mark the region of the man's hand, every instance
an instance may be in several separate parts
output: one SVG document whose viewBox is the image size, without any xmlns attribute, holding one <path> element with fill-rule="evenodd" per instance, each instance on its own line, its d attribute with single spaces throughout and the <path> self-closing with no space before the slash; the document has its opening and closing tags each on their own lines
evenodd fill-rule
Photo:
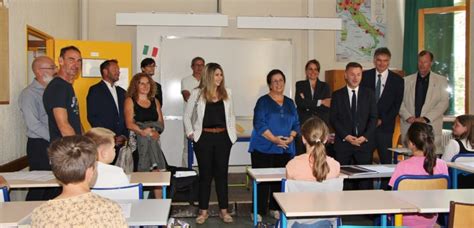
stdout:
<svg viewBox="0 0 474 228">
<path fill-rule="evenodd" d="M 376 127 L 377 126 L 378 127 L 382 124 L 382 120 L 381 119 L 377 119 Z"/>
<path fill-rule="evenodd" d="M 356 141 L 359 145 L 361 145 L 366 142 L 367 142 L 367 139 L 363 136 L 361 136 L 357 138 Z"/>
<path fill-rule="evenodd" d="M 412 116 L 407 119 L 406 120 L 407 122 L 411 124 L 415 122 L 416 118 L 415 116 Z"/>
<path fill-rule="evenodd" d="M 360 145 L 357 140 L 357 137 L 351 135 L 347 135 L 345 138 L 345 142 L 346 141 L 355 146 L 360 146 Z"/>
<path fill-rule="evenodd" d="M 331 98 L 325 98 L 327 99 L 322 99 L 321 101 L 321 105 L 323 105 L 329 108 L 331 104 Z"/>
</svg>

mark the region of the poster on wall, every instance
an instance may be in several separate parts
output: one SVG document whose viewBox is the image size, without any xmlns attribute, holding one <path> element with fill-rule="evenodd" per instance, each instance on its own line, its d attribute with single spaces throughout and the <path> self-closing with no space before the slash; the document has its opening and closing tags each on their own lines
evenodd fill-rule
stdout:
<svg viewBox="0 0 474 228">
<path fill-rule="evenodd" d="M 350 1 L 344 0 L 337 0 L 336 13 L 337 16 L 342 19 L 342 30 L 336 32 L 336 61 L 341 62 L 357 61 L 358 62 L 371 62 L 375 49 L 386 46 L 386 15 L 387 17 L 386 8 L 387 4 L 386 0 L 354 0 Z"/>
</svg>

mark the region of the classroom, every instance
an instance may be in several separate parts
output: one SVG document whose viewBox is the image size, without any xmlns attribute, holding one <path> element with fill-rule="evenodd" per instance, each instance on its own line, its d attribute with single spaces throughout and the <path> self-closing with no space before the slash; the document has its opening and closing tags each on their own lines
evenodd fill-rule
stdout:
<svg viewBox="0 0 474 228">
<path fill-rule="evenodd" d="M 0 0 L 0 173 L 32 170 L 27 153 L 33 134 L 25 117 L 23 91 L 35 82 L 34 61 L 51 63 L 55 75 L 65 73 L 68 65 L 64 56 L 78 49 L 79 57 L 68 66 L 77 73 L 70 86 L 74 108 L 68 109 L 77 116 L 76 132 L 84 133 L 95 127 L 107 127 L 92 120 L 94 116 L 113 125 L 114 119 L 99 116 L 110 111 L 107 105 L 116 104 L 122 134 L 114 128 L 115 145 L 127 145 L 130 131 L 138 136 L 139 148 L 143 147 L 139 140 L 156 139 L 150 147 L 159 147 L 159 152 L 152 152 L 150 167 L 144 168 L 143 158 L 149 154 L 133 153 L 134 170 L 124 170 L 131 184 L 142 184 L 147 193 L 157 196 L 169 194 L 176 172 L 194 170 L 199 173 L 199 189 L 212 192 L 212 197 L 198 196 L 195 218 L 184 219 L 193 225 L 205 223 L 209 215 L 213 225 L 246 220 L 246 224 L 258 225 L 260 214 L 272 224 L 285 213 L 279 212 L 285 198 L 273 200 L 273 189 L 280 189 L 280 179 L 289 178 L 289 173 L 281 170 L 294 156 L 303 154 L 309 144 L 304 138 L 303 123 L 317 115 L 329 129 L 329 144 L 323 153 L 328 155 L 327 169 L 334 169 L 328 159 L 333 159 L 341 169 L 340 178 L 344 179 L 344 190 L 355 190 L 394 187 L 387 181 L 402 158 L 417 154 L 410 149 L 409 129 L 414 122 L 423 122 L 434 130 L 435 155 L 446 161 L 451 173 L 448 187 L 464 185 L 457 174 L 471 165 L 456 165 L 452 159 L 456 154 L 448 153 L 456 136 L 456 122 L 466 128 L 461 116 L 471 118 L 474 108 L 472 70 L 473 20 L 470 14 L 474 8 L 470 0 L 272 0 L 134 0 Z M 259 216 L 240 218 L 235 211 L 228 211 L 226 202 L 237 188 L 227 184 L 236 175 L 245 181 L 247 201 L 254 202 L 249 212 Z M 144 106 L 137 99 L 141 94 L 139 85 L 145 77 L 149 86 L 148 97 L 153 91 L 156 98 L 145 102 L 147 106 L 157 107 L 158 126 L 139 126 L 136 116 Z M 390 164 L 391 172 L 372 177 L 353 178 L 342 170 L 343 166 L 358 165 L 384 173 L 381 167 L 365 167 L 379 164 Z M 92 95 L 92 86 L 101 84 L 123 89 L 113 95 L 115 103 L 103 101 L 99 94 Z M 392 124 L 380 127 L 376 120 L 386 121 L 380 112 L 387 109 L 377 104 L 379 97 L 398 103 L 387 120 Z M 215 146 L 226 151 L 225 156 L 200 167 L 197 163 L 209 160 L 199 151 Z M 14 201 L 25 201 L 29 188 L 14 181 L 10 185 L 10 198 Z M 140 182 L 144 177 L 136 175 L 149 170 L 165 170 L 165 182 Z M 278 116 L 292 122 L 282 131 L 283 126 L 270 123 L 277 115 L 266 116 L 265 110 L 278 110 Z M 383 73 L 378 71 L 367 77 L 366 73 L 378 66 L 378 55 L 388 57 Z M 266 153 L 264 144 L 278 155 L 287 154 L 280 165 L 262 162 L 274 159 L 272 152 Z M 311 82 L 310 69 L 315 66 L 317 84 L 304 89 L 303 82 Z M 424 77 L 421 61 L 428 57 L 428 80 L 418 83 Z M 393 72 L 402 87 L 385 87 Z M 185 85 L 184 79 L 199 71 L 201 80 Z M 64 135 L 59 123 L 49 123 L 49 130 Z M 45 103 L 46 123 L 53 121 L 46 114 L 55 116 L 54 107 L 50 111 Z M 215 116 L 208 105 L 213 94 L 212 103 L 219 104 Z M 207 212 L 207 204 L 216 205 L 222 210 Z M 257 168 L 277 168 L 276 173 L 265 173 Z M 322 98 L 306 98 L 321 93 L 321 86 L 326 86 Z M 40 103 L 57 98 L 54 94 L 47 98 L 36 98 Z M 370 152 L 370 157 L 354 155 L 354 151 Z M 256 201 L 262 195 L 271 198 L 270 202 Z M 359 90 L 359 83 L 364 88 L 366 82 L 373 91 Z M 207 93 L 207 86 L 217 89 L 217 93 Z M 449 207 L 431 213 L 449 213 Z M 428 112 L 427 101 L 437 111 Z M 51 172 L 45 178 L 53 178 L 53 186 L 58 187 Z M 211 81 L 208 85 L 202 78 L 208 74 Z M 117 77 L 108 85 L 105 77 Z M 377 72 L 381 75 L 382 83 L 376 82 Z M 359 107 L 352 109 L 352 101 L 356 101 Z M 405 101 L 407 94 L 412 94 L 413 99 Z M 353 69 L 357 69 L 353 79 L 350 73 Z M 268 101 L 274 101 L 279 105 L 274 107 Z M 357 115 L 361 115 L 358 121 L 351 121 Z M 416 211 L 398 213 L 420 213 L 419 207 Z M 338 95 L 347 96 L 339 102 Z M 395 202 L 399 195 L 391 194 Z M 379 142 L 384 142 L 380 153 Z M 117 160 L 120 148 L 116 146 Z M 219 77 L 210 73 L 221 72 Z M 347 85 L 348 90 L 338 92 Z M 169 165 L 179 169 L 171 171 Z M 194 92 L 200 82 L 202 87 Z M 327 140 L 323 138 L 315 146 Z"/>
</svg>

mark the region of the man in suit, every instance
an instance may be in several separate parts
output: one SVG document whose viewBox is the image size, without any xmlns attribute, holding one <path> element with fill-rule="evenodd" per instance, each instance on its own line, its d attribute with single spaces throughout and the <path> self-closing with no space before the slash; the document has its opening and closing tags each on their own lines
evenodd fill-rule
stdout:
<svg viewBox="0 0 474 228">
<path fill-rule="evenodd" d="M 368 88 L 359 86 L 362 78 L 362 67 L 359 63 L 351 62 L 346 65 L 345 74 L 346 87 L 341 88 L 333 93 L 331 101 L 330 114 L 330 121 L 336 133 L 334 149 L 335 149 L 335 158 L 341 165 L 360 164 L 372 164 L 372 153 L 374 146 L 374 135 L 377 119 L 377 108 L 374 93 Z M 371 180 L 357 181 L 358 189 L 372 189 Z"/>
<path fill-rule="evenodd" d="M 87 96 L 87 118 L 92 127 L 101 127 L 109 129 L 116 134 L 115 139 L 117 153 L 120 147 L 125 143 L 128 133 L 125 123 L 124 114 L 124 103 L 126 96 L 126 91 L 122 88 L 114 84 L 119 80 L 120 70 L 117 60 L 113 59 L 104 61 L 100 66 L 100 71 L 103 79 L 98 83 L 90 87 Z"/>
<path fill-rule="evenodd" d="M 401 129 L 401 133 L 403 137 L 403 142 L 406 144 L 405 135 L 412 123 L 417 122 L 427 123 L 433 126 L 436 146 L 441 146 L 443 115 L 449 105 L 448 83 L 446 78 L 431 71 L 431 68 L 434 57 L 430 51 L 424 50 L 418 54 L 418 72 L 409 76 L 405 77 L 405 86 L 403 102 L 400 109 Z"/>
<path fill-rule="evenodd" d="M 377 111 L 378 115 L 375 133 L 375 140 L 376 148 L 378 152 L 381 164 L 390 164 L 392 160 L 391 152 L 387 149 L 393 146 L 392 145 L 393 134 L 395 126 L 395 121 L 400 109 L 403 98 L 404 82 L 402 77 L 388 69 L 390 62 L 391 54 L 388 48 L 382 47 L 375 50 L 373 62 L 376 68 L 374 68 L 363 72 L 361 86 L 371 89 L 374 92 L 377 103 Z"/>
<path fill-rule="evenodd" d="M 141 67 L 142 73 L 144 73 L 150 76 L 151 78 L 155 74 L 156 62 L 151 58 L 146 58 L 141 61 Z M 155 81 L 155 83 L 157 88 L 156 92 L 155 97 L 160 103 L 161 107 L 163 107 L 163 100 L 161 84 Z"/>
</svg>

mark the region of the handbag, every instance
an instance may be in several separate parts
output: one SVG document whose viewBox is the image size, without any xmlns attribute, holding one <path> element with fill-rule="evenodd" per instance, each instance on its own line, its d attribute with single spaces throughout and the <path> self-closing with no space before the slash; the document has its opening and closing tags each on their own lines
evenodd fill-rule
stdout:
<svg viewBox="0 0 474 228">
<path fill-rule="evenodd" d="M 192 112 L 191 119 L 191 120 L 192 125 L 193 127 L 196 122 L 198 117 L 197 112 L 197 108 L 199 99 L 201 94 L 201 90 L 200 90 L 197 98 L 194 104 Z"/>
<path fill-rule="evenodd" d="M 134 139 L 132 139 L 124 143 L 126 144 L 120 148 L 117 160 L 116 161 L 115 165 L 122 168 L 123 169 L 125 173 L 129 173 L 133 172 L 134 166 L 132 153 L 136 148 L 136 144 L 134 147 L 132 140 Z"/>
</svg>

